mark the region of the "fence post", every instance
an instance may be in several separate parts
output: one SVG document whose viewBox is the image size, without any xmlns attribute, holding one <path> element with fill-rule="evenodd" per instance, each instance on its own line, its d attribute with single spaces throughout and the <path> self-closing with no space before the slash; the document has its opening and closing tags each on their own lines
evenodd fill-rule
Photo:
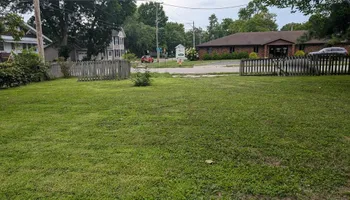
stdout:
<svg viewBox="0 0 350 200">
<path fill-rule="evenodd" d="M 243 58 L 240 62 L 240 66 L 239 71 L 241 77 L 243 74 L 244 62 Z"/>
</svg>

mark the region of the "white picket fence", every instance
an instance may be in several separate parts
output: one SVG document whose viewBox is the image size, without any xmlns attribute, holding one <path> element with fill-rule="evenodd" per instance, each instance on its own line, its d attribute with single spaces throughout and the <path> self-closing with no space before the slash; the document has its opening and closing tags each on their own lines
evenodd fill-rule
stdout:
<svg viewBox="0 0 350 200">
<path fill-rule="evenodd" d="M 130 62 L 123 60 L 116 60 L 112 61 L 94 61 L 72 62 L 63 63 L 69 67 L 69 72 L 70 76 L 74 77 L 78 77 L 78 81 L 83 81 L 106 80 L 114 80 L 118 79 L 119 80 L 126 79 L 130 77 L 131 70 L 131 66 Z M 49 72 L 50 77 L 55 78 L 59 78 L 63 77 L 63 72 L 62 74 L 60 63 L 52 63 Z"/>
</svg>

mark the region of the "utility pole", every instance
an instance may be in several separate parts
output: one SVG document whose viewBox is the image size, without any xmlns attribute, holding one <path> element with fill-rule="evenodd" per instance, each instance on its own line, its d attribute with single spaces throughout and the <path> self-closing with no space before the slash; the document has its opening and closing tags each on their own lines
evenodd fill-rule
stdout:
<svg viewBox="0 0 350 200">
<path fill-rule="evenodd" d="M 45 59 L 44 48 L 43 43 L 42 30 L 41 19 L 40 8 L 40 4 L 39 0 L 34 0 L 34 10 L 35 18 L 36 30 L 37 42 L 37 46 L 40 58 L 41 57 L 44 61 Z"/>
<path fill-rule="evenodd" d="M 161 5 L 157 3 L 156 3 L 156 46 L 157 50 L 156 48 L 157 54 L 157 61 L 159 64 L 160 56 L 159 47 L 159 43 L 158 32 L 159 34 L 158 25 L 159 21 L 158 16 L 158 5 Z"/>
<path fill-rule="evenodd" d="M 195 38 L 196 40 L 195 35 L 195 25 L 193 20 L 193 47 L 195 50 L 196 47 L 196 45 Z"/>
</svg>

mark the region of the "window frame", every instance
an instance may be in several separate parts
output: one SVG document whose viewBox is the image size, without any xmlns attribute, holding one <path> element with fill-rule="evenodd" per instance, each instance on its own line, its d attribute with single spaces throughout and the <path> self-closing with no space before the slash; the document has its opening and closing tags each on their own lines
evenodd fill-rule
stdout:
<svg viewBox="0 0 350 200">
<path fill-rule="evenodd" d="M 235 48 L 236 47 L 232 46 L 230 48 L 230 53 L 234 53 L 235 52 Z"/>
<path fill-rule="evenodd" d="M 254 46 L 253 51 L 253 52 L 258 53 L 259 53 L 259 46 Z"/>
<path fill-rule="evenodd" d="M 4 51 L 5 49 L 5 43 L 0 41 L 0 51 Z"/>
</svg>

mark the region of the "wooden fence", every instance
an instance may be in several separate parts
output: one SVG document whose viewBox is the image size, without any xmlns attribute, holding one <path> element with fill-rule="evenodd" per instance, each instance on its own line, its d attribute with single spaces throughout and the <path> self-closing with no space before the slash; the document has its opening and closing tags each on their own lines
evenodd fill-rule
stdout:
<svg viewBox="0 0 350 200">
<path fill-rule="evenodd" d="M 294 57 L 277 58 L 259 59 L 253 59 L 241 60 L 240 69 L 240 75 L 243 76 L 301 76 L 328 75 L 343 75 L 347 74 L 350 75 L 350 56 L 334 55 L 323 55 L 321 56 L 316 56 Z"/>
<path fill-rule="evenodd" d="M 69 75 L 74 77 L 78 77 L 78 81 L 83 81 L 106 80 L 117 80 L 126 79 L 130 77 L 131 67 L 130 62 L 123 60 L 115 60 L 113 61 L 95 61 L 73 62 L 64 62 L 63 64 L 67 66 L 69 70 Z M 49 71 L 49 75 L 54 78 L 59 78 L 64 76 L 61 70 L 61 64 L 57 63 L 52 63 Z"/>
</svg>

